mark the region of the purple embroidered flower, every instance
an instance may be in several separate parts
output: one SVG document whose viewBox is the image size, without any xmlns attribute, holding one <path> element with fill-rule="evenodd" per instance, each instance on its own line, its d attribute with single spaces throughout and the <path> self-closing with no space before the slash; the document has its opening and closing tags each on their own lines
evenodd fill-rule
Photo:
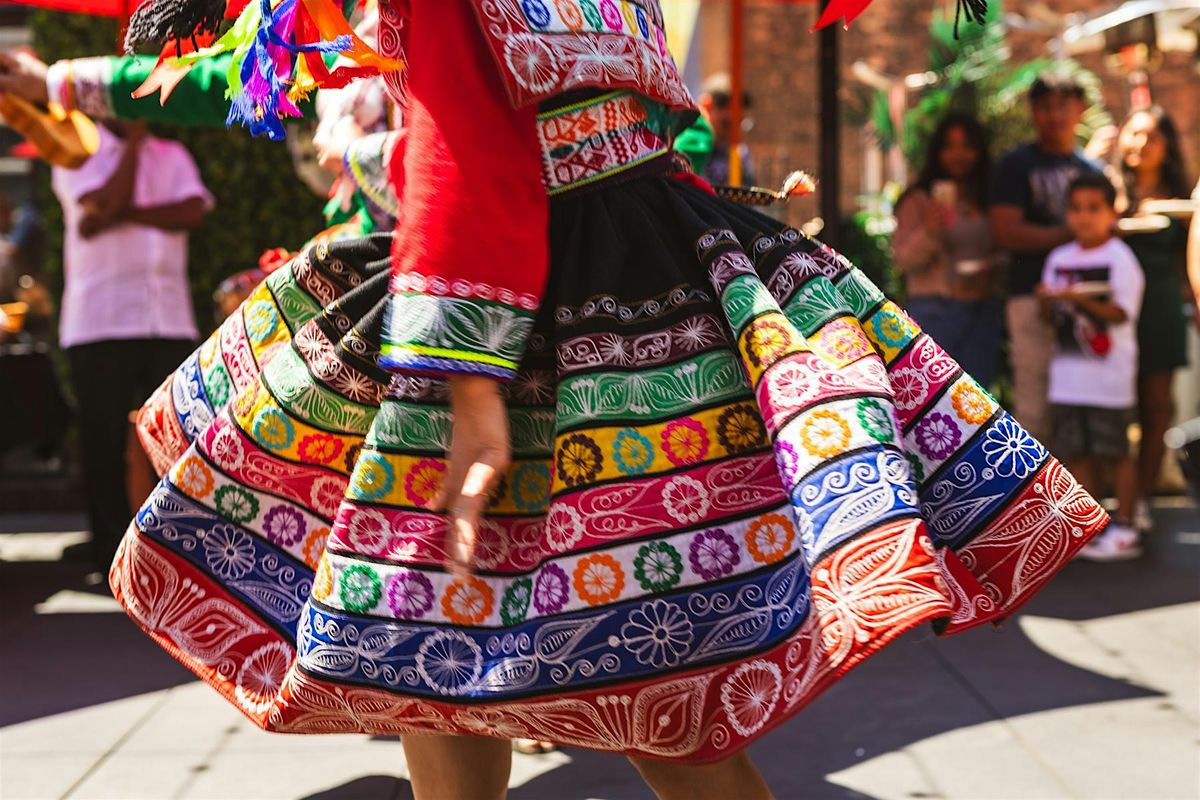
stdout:
<svg viewBox="0 0 1200 800">
<path fill-rule="evenodd" d="M 387 603 L 397 617 L 414 619 L 423 617 L 432 607 L 434 600 L 434 592 L 430 580 L 423 574 L 413 571 L 401 571 L 389 580 L 387 588 Z"/>
<path fill-rule="evenodd" d="M 568 598 L 568 580 L 566 572 L 556 565 L 550 564 L 543 567 L 535 583 L 533 602 L 537 611 L 542 614 L 553 614 L 558 612 L 566 605 Z"/>
<path fill-rule="evenodd" d="M 795 448 L 789 443 L 781 440 L 777 440 L 774 447 L 776 461 L 781 475 L 784 479 L 785 485 L 790 487 L 794 480 L 799 466 L 799 459 Z"/>
<path fill-rule="evenodd" d="M 731 573 L 740 560 L 740 552 L 733 538 L 722 529 L 699 532 L 692 540 L 690 545 L 689 560 L 693 571 L 706 580 L 716 580 Z"/>
<path fill-rule="evenodd" d="M 265 516 L 263 526 L 266 534 L 270 541 L 282 547 L 289 547 L 302 540 L 306 532 L 306 525 L 304 517 L 300 512 L 287 506 L 280 505 L 270 510 Z"/>
<path fill-rule="evenodd" d="M 933 412 L 919 422 L 916 429 L 916 436 L 918 447 L 925 457 L 932 460 L 943 460 L 947 457 L 957 448 L 961 441 L 961 433 L 954 421 L 949 415 L 939 412 Z"/>
</svg>

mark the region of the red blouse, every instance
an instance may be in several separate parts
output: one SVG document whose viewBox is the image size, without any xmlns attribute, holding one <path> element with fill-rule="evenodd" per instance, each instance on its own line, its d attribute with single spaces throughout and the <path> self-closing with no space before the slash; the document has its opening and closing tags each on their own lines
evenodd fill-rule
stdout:
<svg viewBox="0 0 1200 800">
<path fill-rule="evenodd" d="M 534 107 L 513 108 L 468 0 L 389 0 L 404 22 L 402 30 L 381 30 L 381 44 L 398 35 L 405 62 L 407 145 L 393 158 L 391 169 L 401 202 L 394 249 L 393 291 L 384 343 L 384 363 L 395 369 L 437 373 L 477 373 L 508 380 L 515 373 L 538 306 L 548 270 L 548 201 L 542 183 Z"/>
</svg>

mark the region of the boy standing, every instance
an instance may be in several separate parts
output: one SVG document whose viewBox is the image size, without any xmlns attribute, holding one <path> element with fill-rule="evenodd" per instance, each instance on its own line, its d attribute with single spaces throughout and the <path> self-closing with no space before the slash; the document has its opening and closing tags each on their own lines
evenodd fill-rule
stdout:
<svg viewBox="0 0 1200 800">
<path fill-rule="evenodd" d="M 1100 166 L 1086 158 L 1076 145 L 1076 131 L 1087 105 L 1084 87 L 1068 73 L 1050 72 L 1039 75 L 1029 91 L 1029 104 L 1036 141 L 1017 146 L 1000 160 L 995 172 L 989 217 L 995 243 L 1011 255 L 1006 312 L 1014 386 L 1014 416 L 1038 439 L 1048 438 L 1047 372 L 1054 335 L 1041 317 L 1035 290 L 1043 271 L 1045 258 L 1050 251 L 1073 240 L 1065 221 L 1066 186 L 1078 175 L 1088 172 L 1100 172 Z"/>
<path fill-rule="evenodd" d="M 1056 340 L 1049 368 L 1049 400 L 1053 429 L 1051 450 L 1089 491 L 1095 494 L 1104 464 L 1112 464 L 1119 508 L 1112 524 L 1081 551 L 1083 559 L 1110 561 L 1137 557 L 1141 553 L 1139 536 L 1131 522 L 1137 498 L 1137 471 L 1130 456 L 1127 429 L 1135 414 L 1137 360 L 1136 324 L 1144 287 L 1143 273 L 1131 249 L 1112 233 L 1117 219 L 1115 187 L 1102 175 L 1087 172 L 1071 182 L 1067 191 L 1067 222 L 1075 240 L 1050 252 L 1037 290 L 1046 318 L 1052 322 Z"/>
</svg>

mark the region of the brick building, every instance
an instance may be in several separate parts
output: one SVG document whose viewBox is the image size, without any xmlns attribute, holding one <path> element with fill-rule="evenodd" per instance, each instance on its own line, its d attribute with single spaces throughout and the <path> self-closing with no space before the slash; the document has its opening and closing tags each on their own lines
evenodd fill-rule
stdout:
<svg viewBox="0 0 1200 800">
<path fill-rule="evenodd" d="M 794 167 L 817 173 L 817 36 L 809 32 L 818 14 L 816 3 L 782 3 L 777 0 L 747 0 L 745 22 L 745 70 L 747 86 L 753 94 L 753 127 L 747 135 L 761 183 L 772 183 Z M 840 57 L 843 104 L 854 104 L 858 84 L 850 66 L 860 60 L 878 72 L 896 77 L 925 70 L 928 64 L 928 25 L 938 0 L 876 0 L 841 37 Z M 1183 132 L 1185 152 L 1193 175 L 1200 172 L 1200 75 L 1195 52 L 1165 52 L 1160 66 L 1149 75 L 1153 100 L 1169 108 Z M 701 0 L 691 50 L 686 57 L 689 81 L 695 84 L 706 75 L 728 69 L 729 6 L 727 0 Z M 856 196 L 875 188 L 882 165 L 867 130 L 844 114 L 841 128 L 842 164 L 841 208 L 845 211 L 855 208 Z M 1129 82 L 1106 69 L 1102 52 L 1077 55 L 1078 60 L 1102 78 L 1105 103 L 1112 116 L 1120 121 L 1129 109 Z M 1056 15 L 1082 11 L 1098 11 L 1116 4 L 1075 0 L 1007 0 L 1005 11 L 1052 21 Z M 1009 30 L 1008 39 L 1014 61 L 1024 61 L 1046 54 L 1051 31 Z M 815 200 L 793 203 L 788 216 L 800 222 L 817 213 Z M 946 9 L 953 12 L 954 3 L 945 0 Z"/>
</svg>

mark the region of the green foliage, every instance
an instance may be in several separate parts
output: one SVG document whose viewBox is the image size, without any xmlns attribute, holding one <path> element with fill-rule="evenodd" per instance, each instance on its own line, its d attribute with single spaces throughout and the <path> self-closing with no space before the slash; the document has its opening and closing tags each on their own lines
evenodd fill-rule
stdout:
<svg viewBox="0 0 1200 800">
<path fill-rule="evenodd" d="M 213 323 L 212 292 L 221 280 L 232 273 L 255 266 L 262 251 L 272 247 L 297 248 L 322 226 L 322 201 L 297 179 L 285 144 L 252 138 L 244 129 L 205 129 L 164 126 L 155 130 L 156 135 L 177 140 L 189 148 L 210 191 L 216 199 L 216 206 L 203 227 L 193 232 L 190 238 L 189 279 L 201 329 Z M 118 32 L 113 20 L 36 10 L 31 14 L 35 48 L 44 60 L 113 53 Z M 47 178 L 39 189 L 50 239 L 49 268 L 52 282 L 61 286 L 62 221 L 60 209 L 51 195 Z"/>
<path fill-rule="evenodd" d="M 1085 86 L 1091 104 L 1084 117 L 1079 133 L 1082 145 L 1097 129 L 1113 122 L 1101 104 L 1100 81 L 1095 75 L 1070 60 L 1058 62 L 1043 58 L 1016 65 L 1009 64 L 1010 51 L 1006 42 L 1001 2 L 992 2 L 983 25 L 960 24 L 958 39 L 954 34 L 953 15 L 936 11 L 930 25 L 929 72 L 934 81 L 919 93 L 904 114 L 902 132 L 897 132 L 888 114 L 886 93 L 878 91 L 872 101 L 870 114 L 878 139 L 885 148 L 899 146 L 915 172 L 923 166 L 925 148 L 938 122 L 948 111 L 962 111 L 975 115 L 991 133 L 993 156 L 1002 153 L 1029 138 L 1030 123 L 1025 95 L 1039 73 L 1050 68 L 1071 73 Z"/>
</svg>

